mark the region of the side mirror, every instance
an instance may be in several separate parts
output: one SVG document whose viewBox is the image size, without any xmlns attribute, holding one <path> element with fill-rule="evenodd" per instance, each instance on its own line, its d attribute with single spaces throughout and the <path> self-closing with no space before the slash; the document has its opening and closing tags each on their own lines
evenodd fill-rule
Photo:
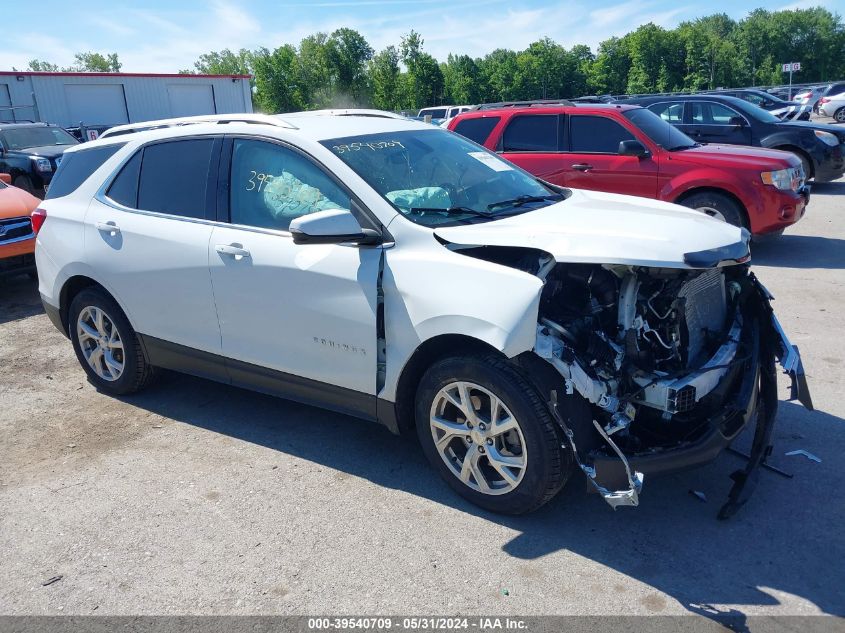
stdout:
<svg viewBox="0 0 845 633">
<path fill-rule="evenodd" d="M 11 175 L 7 173 L 0 173 L 0 182 L 2 182 L 8 185 L 11 185 L 12 183 Z"/>
<path fill-rule="evenodd" d="M 745 119 L 740 116 L 734 116 L 729 119 L 729 125 L 731 125 L 740 128 L 745 127 L 746 123 Z"/>
<path fill-rule="evenodd" d="M 302 216 L 291 221 L 289 229 L 295 244 L 336 244 L 341 243 L 374 244 L 379 242 L 380 236 L 377 232 L 371 229 L 362 229 L 352 212 L 345 209 L 332 209 Z"/>
<path fill-rule="evenodd" d="M 625 156 L 633 156 L 642 158 L 650 156 L 650 152 L 639 140 L 624 140 L 619 143 L 618 154 Z"/>
</svg>

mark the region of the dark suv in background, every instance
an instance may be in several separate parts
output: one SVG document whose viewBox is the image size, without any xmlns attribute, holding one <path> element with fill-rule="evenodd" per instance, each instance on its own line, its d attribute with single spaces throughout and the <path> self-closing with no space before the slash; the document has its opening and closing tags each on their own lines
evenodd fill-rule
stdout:
<svg viewBox="0 0 845 633">
<path fill-rule="evenodd" d="M 13 185 L 43 199 L 54 173 L 60 163 L 63 152 L 70 146 L 77 145 L 78 141 L 61 127 L 44 123 L 0 123 L 0 172 L 10 174 Z"/>
<path fill-rule="evenodd" d="M 732 90 L 722 90 L 710 91 L 702 94 L 710 94 L 735 97 L 748 102 L 770 112 L 778 118 L 785 121 L 809 121 L 812 109 L 812 105 L 805 105 L 792 100 L 786 100 L 761 90 L 751 89 L 736 89 Z"/>
<path fill-rule="evenodd" d="M 845 172 L 845 131 L 829 125 L 795 121 L 782 121 L 770 113 L 742 99 L 716 94 L 641 97 L 628 100 L 624 102 L 644 106 L 698 142 L 745 145 L 791 151 L 801 159 L 807 179 L 814 178 L 818 183 L 839 179 Z"/>
</svg>

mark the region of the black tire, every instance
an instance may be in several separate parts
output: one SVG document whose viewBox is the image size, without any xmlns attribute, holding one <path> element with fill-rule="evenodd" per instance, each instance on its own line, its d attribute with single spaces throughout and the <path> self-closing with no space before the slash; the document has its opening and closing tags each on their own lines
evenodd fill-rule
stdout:
<svg viewBox="0 0 845 633">
<path fill-rule="evenodd" d="M 728 196 L 719 192 L 711 191 L 706 191 L 695 193 L 683 199 L 680 204 L 689 208 L 703 212 L 713 216 L 717 213 L 721 215 L 726 222 L 739 227 L 748 228 L 747 222 L 744 212 L 738 203 Z"/>
<path fill-rule="evenodd" d="M 804 176 L 805 182 L 809 181 L 814 176 L 813 172 L 812 165 L 809 159 L 806 155 L 802 154 L 796 154 L 801 161 L 804 172 Z"/>
<path fill-rule="evenodd" d="M 562 489 L 571 474 L 574 462 L 570 452 L 561 448 L 562 435 L 543 400 L 518 369 L 500 357 L 490 355 L 454 357 L 439 361 L 428 369 L 421 380 L 417 393 L 415 410 L 417 431 L 424 453 L 431 464 L 457 493 L 474 504 L 495 512 L 515 515 L 533 511 L 549 501 Z M 441 389 L 456 381 L 471 382 L 494 393 L 510 411 L 516 420 L 525 443 L 526 461 L 522 478 L 512 490 L 498 495 L 487 494 L 469 487 L 447 466 L 436 447 L 429 422 L 431 409 Z M 489 460 L 489 456 L 480 456 L 480 460 Z"/>
<path fill-rule="evenodd" d="M 23 190 L 32 195 L 35 195 L 35 190 L 31 178 L 27 175 L 20 175 L 15 178 L 13 182 L 14 186 Z"/>
<path fill-rule="evenodd" d="M 101 289 L 95 288 L 86 288 L 76 295 L 70 305 L 68 316 L 68 331 L 78 360 L 88 376 L 90 382 L 99 390 L 116 395 L 127 395 L 141 390 L 150 384 L 155 376 L 155 370 L 145 359 L 140 341 L 125 315 L 114 299 Z M 83 353 L 80 338 L 77 332 L 77 323 L 80 313 L 91 306 L 103 311 L 117 330 L 123 345 L 123 371 L 116 380 L 107 380 L 99 376 L 88 363 Z"/>
<path fill-rule="evenodd" d="M 845 122 L 845 107 L 842 107 L 834 112 L 833 119 L 839 123 Z"/>
</svg>

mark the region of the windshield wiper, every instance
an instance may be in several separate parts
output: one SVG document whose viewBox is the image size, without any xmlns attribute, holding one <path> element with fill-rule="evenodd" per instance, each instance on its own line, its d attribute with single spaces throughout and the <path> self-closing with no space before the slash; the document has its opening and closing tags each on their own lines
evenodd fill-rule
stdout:
<svg viewBox="0 0 845 633">
<path fill-rule="evenodd" d="M 552 194 L 545 196 L 539 196 L 523 195 L 515 198 L 492 203 L 487 205 L 488 210 L 492 210 L 498 207 L 508 207 L 506 206 L 519 207 L 531 203 L 550 201 L 559 200 L 565 197 L 561 194 Z"/>
<path fill-rule="evenodd" d="M 425 207 L 413 207 L 409 208 L 409 213 L 442 213 L 446 215 L 468 215 L 487 218 L 491 217 L 491 214 L 464 206 L 455 206 L 447 208 Z"/>
</svg>

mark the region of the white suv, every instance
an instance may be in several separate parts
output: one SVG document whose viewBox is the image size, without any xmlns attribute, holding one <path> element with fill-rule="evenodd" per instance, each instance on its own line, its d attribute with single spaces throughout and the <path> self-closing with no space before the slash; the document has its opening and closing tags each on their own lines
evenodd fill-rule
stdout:
<svg viewBox="0 0 845 633">
<path fill-rule="evenodd" d="M 758 429 L 749 465 L 735 484 L 722 515 L 729 515 L 746 499 L 752 474 L 769 448 L 776 407 L 774 360 L 777 356 L 793 379 L 793 396 L 811 407 L 800 359 L 772 315 L 768 295 L 748 270 L 748 232 L 691 210 L 652 200 L 558 188 L 547 184 L 458 135 L 419 122 L 370 116 L 300 116 L 235 115 L 158 122 L 111 131 L 103 139 L 68 150 L 44 203 L 34 216 L 39 287 L 48 316 L 69 338 L 91 382 L 106 393 L 129 394 L 147 386 L 158 368 L 169 368 L 378 421 L 396 433 L 415 428 L 431 464 L 459 494 L 485 508 L 508 513 L 529 512 L 549 500 L 578 468 L 611 505 L 636 505 L 644 476 L 711 461 L 757 415 Z"/>
</svg>

